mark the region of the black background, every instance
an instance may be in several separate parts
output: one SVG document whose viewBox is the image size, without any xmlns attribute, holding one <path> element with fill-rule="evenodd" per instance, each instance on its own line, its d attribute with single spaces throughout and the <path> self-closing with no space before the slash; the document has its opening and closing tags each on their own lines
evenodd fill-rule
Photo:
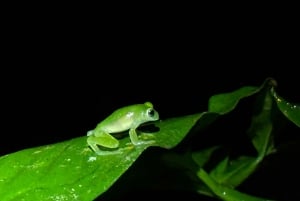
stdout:
<svg viewBox="0 0 300 201">
<path fill-rule="evenodd" d="M 108 60 L 102 60 L 95 56 L 93 69 L 89 70 L 90 62 L 78 61 L 76 57 L 62 59 L 51 58 L 50 64 L 45 64 L 48 57 L 44 57 L 39 64 L 32 64 L 36 67 L 31 68 L 31 64 L 36 58 L 22 59 L 25 67 L 17 69 L 12 68 L 8 79 L 6 73 L 2 74 L 5 80 L 2 86 L 2 131 L 1 150 L 3 154 L 34 146 L 57 142 L 79 136 L 85 135 L 87 130 L 93 129 L 96 124 L 116 109 L 122 106 L 148 101 L 152 101 L 155 107 L 159 112 L 162 119 L 170 117 L 201 112 L 207 109 L 207 103 L 210 96 L 219 93 L 228 92 L 243 86 L 249 85 L 260 86 L 269 75 L 278 81 L 278 91 L 280 95 L 293 102 L 298 102 L 297 91 L 297 79 L 290 76 L 284 77 L 278 70 L 285 70 L 284 66 L 278 66 L 272 70 L 264 70 L 263 66 L 259 70 L 241 65 L 235 65 L 235 69 L 228 67 L 230 64 L 220 62 L 213 67 L 206 63 L 209 61 L 193 58 L 194 64 L 186 61 L 187 53 L 183 54 L 176 53 L 175 57 L 169 55 L 162 59 L 152 59 L 151 64 L 142 60 L 137 54 L 131 58 L 132 62 L 136 59 L 140 60 L 139 64 L 132 65 L 128 59 L 113 65 L 107 64 Z M 63 65 L 59 63 L 65 60 L 70 60 L 69 64 Z M 165 65 L 160 64 L 165 60 L 171 60 Z M 85 59 L 88 55 L 76 55 Z M 119 59 L 117 55 L 109 59 Z"/>
<path fill-rule="evenodd" d="M 299 62 L 289 44 L 293 41 L 282 44 L 273 42 L 276 36 L 268 36 L 262 33 L 252 37 L 227 35 L 222 37 L 199 31 L 187 30 L 185 34 L 179 36 L 174 30 L 168 30 L 164 33 L 131 35 L 124 33 L 121 38 L 118 34 L 109 37 L 110 33 L 99 35 L 92 32 L 90 37 L 86 34 L 82 36 L 66 34 L 74 30 L 65 29 L 54 35 L 47 33 L 36 35 L 28 34 L 22 38 L 16 33 L 6 41 L 9 45 L 4 56 L 5 60 L 1 75 L 2 118 L 3 126 L 1 149 L 2 154 L 33 146 L 51 143 L 83 135 L 97 123 L 115 109 L 122 106 L 151 100 L 163 118 L 179 115 L 189 114 L 204 111 L 207 107 L 207 102 L 210 96 L 219 93 L 231 91 L 246 85 L 260 86 L 267 77 L 272 77 L 277 80 L 280 95 L 293 102 L 299 101 L 298 94 L 298 78 L 297 67 Z M 31 27 L 25 27 L 19 31 L 24 31 Z"/>
</svg>

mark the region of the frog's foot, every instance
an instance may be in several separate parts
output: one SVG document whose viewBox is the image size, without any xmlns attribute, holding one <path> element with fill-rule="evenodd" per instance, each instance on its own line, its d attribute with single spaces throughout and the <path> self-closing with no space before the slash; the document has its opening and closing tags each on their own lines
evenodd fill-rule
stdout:
<svg viewBox="0 0 300 201">
<path fill-rule="evenodd" d="M 102 150 L 97 150 L 96 153 L 98 155 L 114 155 L 124 153 L 122 151 L 118 149 L 119 150 L 115 150 L 109 151 L 111 150 L 104 150 L 106 151 Z"/>
<path fill-rule="evenodd" d="M 102 150 L 99 150 L 95 153 L 98 155 L 110 155 L 121 154 L 125 154 L 123 153 L 131 150 L 134 149 L 134 145 L 133 147 L 131 143 L 127 143 L 131 145 L 130 146 L 122 147 L 124 148 L 119 148 L 116 150 L 111 151 L 107 150 L 106 151 Z"/>
<path fill-rule="evenodd" d="M 155 137 L 155 135 L 149 133 L 147 134 L 141 133 L 143 134 L 140 134 L 139 138 L 144 141 L 148 140 L 156 138 Z"/>
<path fill-rule="evenodd" d="M 132 142 L 126 143 L 127 146 L 132 146 L 132 145 L 136 146 L 143 145 L 150 145 L 155 143 L 157 141 L 153 140 L 140 140 L 138 141 L 133 144 Z"/>
</svg>

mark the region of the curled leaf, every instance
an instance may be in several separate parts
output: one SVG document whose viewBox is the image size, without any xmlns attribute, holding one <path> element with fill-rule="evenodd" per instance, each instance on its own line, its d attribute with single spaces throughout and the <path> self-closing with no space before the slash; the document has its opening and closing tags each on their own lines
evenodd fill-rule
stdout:
<svg viewBox="0 0 300 201">
<path fill-rule="evenodd" d="M 300 105 L 291 103 L 287 101 L 283 98 L 279 96 L 276 92 L 274 88 L 273 89 L 272 87 L 271 92 L 276 102 L 278 107 L 283 114 L 291 121 L 299 127 L 300 127 Z"/>
</svg>

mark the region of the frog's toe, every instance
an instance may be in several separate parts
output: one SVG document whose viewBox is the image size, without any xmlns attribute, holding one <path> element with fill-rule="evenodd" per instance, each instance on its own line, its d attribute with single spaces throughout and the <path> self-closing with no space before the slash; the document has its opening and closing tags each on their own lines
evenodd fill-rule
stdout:
<svg viewBox="0 0 300 201">
<path fill-rule="evenodd" d="M 155 135 L 151 134 L 141 134 L 140 137 L 142 140 L 146 140 L 155 138 Z"/>
<path fill-rule="evenodd" d="M 157 141 L 151 140 L 141 140 L 137 141 L 134 145 L 135 146 L 144 145 L 153 144 Z M 130 143 L 131 145 L 133 144 L 131 143 Z"/>
<path fill-rule="evenodd" d="M 109 151 L 104 151 L 100 150 L 95 153 L 98 155 L 111 155 L 120 154 L 123 153 L 119 150 Z"/>
</svg>

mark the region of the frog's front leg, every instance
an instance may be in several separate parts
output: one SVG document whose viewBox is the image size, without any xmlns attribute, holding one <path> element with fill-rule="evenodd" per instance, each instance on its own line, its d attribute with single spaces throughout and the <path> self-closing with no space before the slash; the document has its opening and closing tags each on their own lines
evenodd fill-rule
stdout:
<svg viewBox="0 0 300 201">
<path fill-rule="evenodd" d="M 136 129 L 133 128 L 129 130 L 129 133 L 130 139 L 133 145 L 147 144 L 151 144 L 155 142 L 154 140 L 150 140 L 146 141 L 140 140 L 139 139 L 137 135 Z"/>
<path fill-rule="evenodd" d="M 87 142 L 88 144 L 91 148 L 94 151 L 99 155 L 101 155 L 114 154 L 115 152 L 111 150 L 100 150 L 98 146 L 98 145 L 103 147 L 106 148 L 113 149 L 118 148 L 119 144 L 119 141 L 108 133 L 102 132 L 100 133 L 95 134 L 97 135 L 89 135 L 87 139 Z"/>
</svg>

